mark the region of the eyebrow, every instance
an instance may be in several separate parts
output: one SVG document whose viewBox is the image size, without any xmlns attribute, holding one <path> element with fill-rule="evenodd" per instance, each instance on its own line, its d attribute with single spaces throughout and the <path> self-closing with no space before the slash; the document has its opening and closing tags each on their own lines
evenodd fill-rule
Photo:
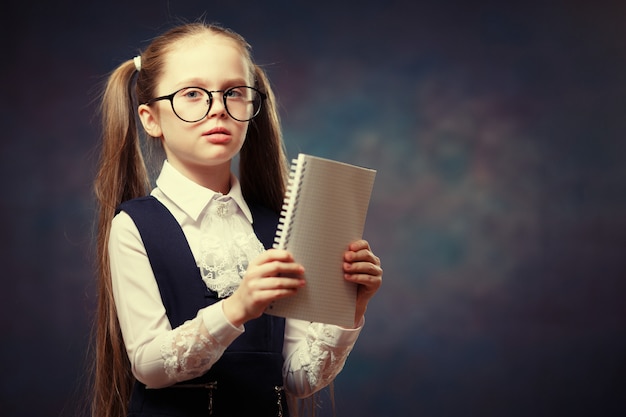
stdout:
<svg viewBox="0 0 626 417">
<path fill-rule="evenodd" d="M 199 78 L 190 78 L 176 84 L 177 88 L 181 88 L 194 86 L 208 88 L 207 86 L 208 84 L 205 79 Z M 247 85 L 248 84 L 245 79 L 241 78 L 235 78 L 229 79 L 224 81 L 219 84 L 221 88 L 225 88 L 235 86 Z"/>
</svg>

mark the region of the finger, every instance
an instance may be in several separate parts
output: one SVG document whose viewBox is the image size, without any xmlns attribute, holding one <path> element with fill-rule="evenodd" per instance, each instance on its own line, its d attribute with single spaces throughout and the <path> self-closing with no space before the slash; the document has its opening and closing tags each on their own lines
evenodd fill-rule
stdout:
<svg viewBox="0 0 626 417">
<path fill-rule="evenodd" d="M 298 289 L 306 285 L 306 280 L 302 278 L 292 278 L 275 277 L 271 278 L 265 278 L 256 282 L 255 286 L 258 290 L 263 291 L 286 290 Z"/>
<path fill-rule="evenodd" d="M 270 303 L 278 299 L 290 297 L 295 295 L 299 288 L 286 288 L 284 289 L 276 289 L 256 292 L 253 297 L 254 301 L 257 305 L 262 305 L 264 310 Z"/>
<path fill-rule="evenodd" d="M 257 266 L 253 269 L 248 271 L 250 273 L 263 278 L 284 276 L 295 277 L 301 277 L 304 273 L 304 267 L 300 264 L 293 262 L 271 261 Z"/>
<path fill-rule="evenodd" d="M 257 280 L 249 284 L 250 294 L 251 300 L 254 305 L 264 305 L 276 299 L 288 297 L 295 295 L 299 289 L 303 287 L 306 283 L 304 279 L 282 278 L 265 278 L 263 279 Z"/>
<path fill-rule="evenodd" d="M 274 261 L 289 262 L 293 262 L 293 257 L 291 253 L 285 250 L 272 249 L 268 249 L 255 258 L 253 261 L 254 264 L 259 265 Z"/>
<path fill-rule="evenodd" d="M 344 256 L 344 260 L 351 262 L 370 262 L 376 265 L 380 266 L 381 263 L 379 258 L 375 255 L 368 249 L 364 249 L 357 251 L 346 251 Z"/>
<path fill-rule="evenodd" d="M 345 274 L 345 280 L 349 281 L 359 285 L 359 288 L 362 288 L 369 292 L 376 292 L 382 284 L 382 275 L 358 274 L 354 274 Z"/>
<path fill-rule="evenodd" d="M 348 249 L 352 251 L 359 251 L 364 249 L 369 250 L 370 250 L 369 242 L 363 239 L 361 239 L 350 243 Z"/>
<path fill-rule="evenodd" d="M 371 262 L 354 262 L 350 263 L 348 262 L 344 262 L 344 272 L 347 274 L 359 274 L 373 276 L 382 276 L 383 271 L 380 265 L 375 264 Z"/>
</svg>

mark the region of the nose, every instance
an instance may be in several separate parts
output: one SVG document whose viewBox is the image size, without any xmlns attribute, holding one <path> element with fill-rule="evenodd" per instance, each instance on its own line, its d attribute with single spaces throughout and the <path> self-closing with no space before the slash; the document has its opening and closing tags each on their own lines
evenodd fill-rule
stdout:
<svg viewBox="0 0 626 417">
<path fill-rule="evenodd" d="M 212 93 L 212 99 L 210 104 L 210 108 L 207 116 L 208 118 L 217 117 L 222 118 L 227 117 L 227 113 L 224 100 L 223 93 L 224 92 L 216 91 Z"/>
</svg>

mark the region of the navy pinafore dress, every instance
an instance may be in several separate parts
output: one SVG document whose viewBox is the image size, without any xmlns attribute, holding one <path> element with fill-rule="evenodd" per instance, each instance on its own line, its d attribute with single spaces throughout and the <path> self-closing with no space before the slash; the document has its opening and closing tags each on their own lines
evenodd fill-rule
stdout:
<svg viewBox="0 0 626 417">
<path fill-rule="evenodd" d="M 158 416 L 187 417 L 205 416 L 226 417 L 273 417 L 281 415 L 287 417 L 289 413 L 282 388 L 283 384 L 282 371 L 283 360 L 282 353 L 285 323 L 284 319 L 263 314 L 260 318 L 245 323 L 246 331 L 227 348 L 223 355 L 206 374 L 198 378 L 163 389 L 149 389 L 137 380 L 134 385 L 129 406 L 129 417 L 154 417 Z M 168 209 L 154 197 L 148 196 L 124 202 L 118 207 L 118 211 L 125 211 L 132 219 L 140 232 L 172 329 L 193 318 L 199 310 L 218 301 L 217 294 L 207 288 L 202 279 L 182 229 Z M 255 233 L 266 249 L 272 245 L 279 216 L 270 210 L 259 206 L 250 205 Z"/>
</svg>

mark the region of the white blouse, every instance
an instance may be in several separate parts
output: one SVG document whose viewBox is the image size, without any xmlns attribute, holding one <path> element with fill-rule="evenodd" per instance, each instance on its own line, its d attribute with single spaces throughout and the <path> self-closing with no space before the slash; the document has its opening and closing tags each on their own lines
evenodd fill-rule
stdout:
<svg viewBox="0 0 626 417">
<path fill-rule="evenodd" d="M 138 230 L 128 214 L 121 212 L 113 219 L 109 242 L 109 250 L 113 291 L 119 321 L 134 376 L 149 388 L 161 388 L 202 375 L 218 360 L 229 344 L 245 331 L 245 326 L 235 327 L 224 316 L 221 301 L 200 310 L 195 318 L 174 329 L 170 325 L 161 300 L 159 290 Z M 167 207 L 179 223 L 187 239 L 204 281 L 208 287 L 223 295 L 230 295 L 236 288 L 247 267 L 248 260 L 264 250 L 253 232 L 251 213 L 242 196 L 238 179 L 231 173 L 231 190 L 226 196 L 203 187 L 188 179 L 165 161 L 155 189 L 150 193 Z M 297 397 L 306 397 L 326 386 L 341 370 L 360 333 L 363 323 L 356 329 L 345 329 L 337 326 L 287 319 L 283 350 L 284 359 L 283 374 L 286 389 Z"/>
</svg>

